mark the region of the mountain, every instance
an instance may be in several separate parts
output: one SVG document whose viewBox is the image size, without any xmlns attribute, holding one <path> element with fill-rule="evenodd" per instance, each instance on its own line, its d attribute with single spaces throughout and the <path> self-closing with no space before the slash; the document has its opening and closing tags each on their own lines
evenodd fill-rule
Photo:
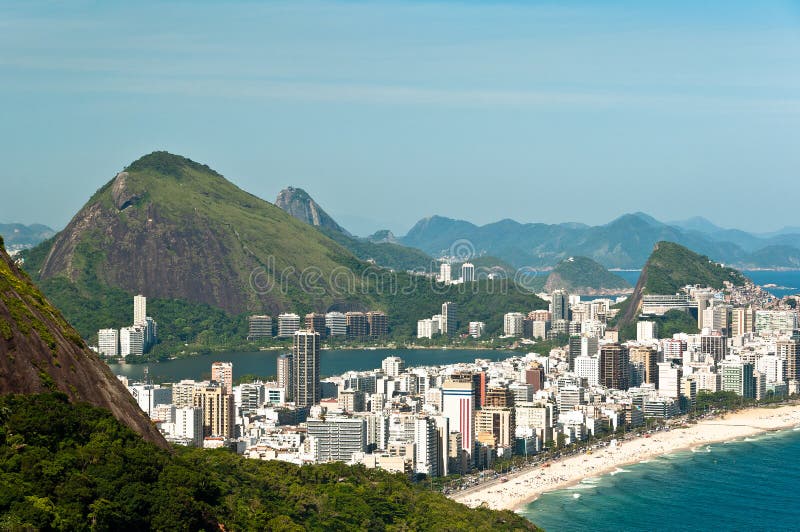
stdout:
<svg viewBox="0 0 800 532">
<path fill-rule="evenodd" d="M 508 531 L 538 530 L 532 523 L 511 511 L 494 511 L 483 508 L 472 509 L 451 500 L 429 486 L 427 482 L 411 483 L 406 476 L 338 463 L 298 466 L 285 462 L 248 459 L 224 449 L 174 448 L 171 453 L 147 442 L 111 417 L 108 412 L 85 404 L 71 405 L 55 394 L 0 397 L 0 529 L 6 530 L 216 530 L 220 531 L 267 530 L 271 531 L 328 530 L 443 530 Z"/>
<path fill-rule="evenodd" d="M 422 219 L 399 241 L 403 244 L 418 248 L 436 257 L 452 255 L 452 248 L 467 241 L 476 255 L 486 254 L 494 255 L 518 267 L 549 268 L 571 256 L 582 256 L 590 258 L 608 268 L 640 268 L 645 263 L 652 248 L 658 241 L 672 241 L 742 268 L 765 268 L 790 267 L 800 255 L 800 235 L 794 234 L 760 236 L 733 229 L 721 229 L 703 219 L 694 219 L 681 224 L 686 227 L 662 223 L 643 212 L 624 215 L 604 225 L 594 226 L 567 223 L 555 224 L 530 223 L 524 224 L 511 220 L 505 220 L 481 226 L 464 221 L 437 216 Z M 760 251 L 780 245 L 784 253 Z"/>
<path fill-rule="evenodd" d="M 389 229 L 386 229 L 377 231 L 365 239 L 374 243 L 399 243 L 397 238 Z"/>
<path fill-rule="evenodd" d="M 694 252 L 676 243 L 663 241 L 656 244 L 639 277 L 632 296 L 628 299 L 619 320 L 619 324 L 628 324 L 633 322 L 641 307 L 643 294 L 675 294 L 682 286 L 698 284 L 719 289 L 723 288 L 726 280 L 737 286 L 743 286 L 748 280 L 738 271 L 714 262 L 706 256 Z"/>
<path fill-rule="evenodd" d="M 15 394 L 34 394 L 48 391 L 63 393 L 72 402 L 88 403 L 108 410 L 117 418 L 150 442 L 166 448 L 167 444 L 138 406 L 122 383 L 112 374 L 107 365 L 96 357 L 86 346 L 80 336 L 65 320 L 24 273 L 16 265 L 5 251 L 0 238 L 0 395 Z"/>
<path fill-rule="evenodd" d="M 159 324 L 159 343 L 155 348 L 154 357 L 221 349 L 247 349 L 247 313 L 262 313 L 385 310 L 389 315 L 390 336 L 410 340 L 418 317 L 436 314 L 444 301 L 452 300 L 471 312 L 470 319 L 487 321 L 497 309 L 511 304 L 531 310 L 544 303 L 529 291 L 519 291 L 512 281 L 496 287 L 485 282 L 476 284 L 477 290 L 459 294 L 444 290 L 429 278 L 403 273 L 411 267 L 427 266 L 430 259 L 423 252 L 392 244 L 374 244 L 328 228 L 309 226 L 274 205 L 245 192 L 205 165 L 165 152 L 155 152 L 134 162 L 96 192 L 66 227 L 52 239 L 24 252 L 25 268 L 81 335 L 91 341 L 99 328 L 130 325 L 133 294 L 140 293 L 148 297 L 148 312 Z M 358 259 L 345 245 L 357 250 L 361 258 L 375 258 L 377 264 L 395 265 L 396 273 Z"/>
<path fill-rule="evenodd" d="M 4 239 L 7 249 L 11 250 L 24 248 L 33 246 L 53 236 L 56 232 L 48 226 L 38 224 L 26 225 L 15 223 L 10 224 L 0 224 L 0 236 Z"/>
<path fill-rule="evenodd" d="M 399 245 L 393 238 L 390 232 L 385 232 L 383 241 L 376 241 L 372 238 L 359 238 L 352 235 L 344 229 L 324 211 L 320 205 L 306 192 L 301 188 L 288 187 L 280 192 L 274 204 L 296 218 L 318 228 L 321 232 L 347 249 L 361 260 L 372 262 L 380 266 L 401 271 L 412 270 L 429 271 L 433 260 L 426 254 L 420 250 Z"/>
<path fill-rule="evenodd" d="M 300 188 L 288 187 L 279 192 L 275 202 L 275 205 L 296 218 L 306 223 L 315 227 L 330 229 L 347 235 L 351 235 L 343 228 L 331 217 L 311 198 L 307 192 Z"/>
<path fill-rule="evenodd" d="M 46 252 L 37 273 L 42 282 L 65 279 L 84 289 L 106 286 L 155 298 L 178 299 L 222 309 L 233 314 L 249 311 L 276 312 L 297 301 L 317 301 L 321 308 L 335 302 L 329 282 L 331 272 L 342 267 L 357 271 L 362 267 L 349 252 L 313 228 L 288 215 L 279 208 L 242 190 L 208 167 L 182 157 L 164 152 L 155 152 L 132 163 L 98 191 L 52 241 L 45 244 Z M 301 278 L 310 268 L 318 275 L 318 285 L 325 293 L 315 297 L 301 288 Z"/>
<path fill-rule="evenodd" d="M 548 292 L 558 289 L 565 289 L 573 293 L 591 295 L 598 294 L 618 294 L 633 288 L 626 280 L 608 271 L 600 264 L 586 257 L 571 257 L 560 262 L 548 276 L 544 288 Z"/>
<path fill-rule="evenodd" d="M 696 216 L 683 220 L 668 222 L 669 225 L 690 231 L 694 231 L 707 234 L 714 234 L 725 230 L 702 216 Z"/>
</svg>

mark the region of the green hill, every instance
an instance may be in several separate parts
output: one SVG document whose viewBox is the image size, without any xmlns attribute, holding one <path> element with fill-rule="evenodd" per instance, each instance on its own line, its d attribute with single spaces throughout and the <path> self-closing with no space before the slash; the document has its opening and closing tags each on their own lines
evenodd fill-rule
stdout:
<svg viewBox="0 0 800 532">
<path fill-rule="evenodd" d="M 622 278 L 610 272 L 600 264 L 587 257 L 571 257 L 560 262 L 548 276 L 544 289 L 548 291 L 559 289 L 565 289 L 573 293 L 587 294 L 618 293 L 632 288 L 630 284 Z"/>
<path fill-rule="evenodd" d="M 643 269 L 641 278 L 644 278 L 643 293 L 652 294 L 674 294 L 682 287 L 689 284 L 697 284 L 718 289 L 723 289 L 725 280 L 740 286 L 746 282 L 746 278 L 738 271 L 715 262 L 708 257 L 694 252 L 678 244 L 670 242 L 658 242 Z"/>
<path fill-rule="evenodd" d="M 640 312 L 643 294 L 676 294 L 681 287 L 688 285 L 696 285 L 709 286 L 716 289 L 722 289 L 726 280 L 739 287 L 748 281 L 739 271 L 714 262 L 708 257 L 694 252 L 678 244 L 663 241 L 656 244 L 641 273 L 633 294 L 626 302 L 620 313 L 619 322 L 621 326 L 632 323 Z"/>
<path fill-rule="evenodd" d="M 242 190 L 206 166 L 167 152 L 156 152 L 135 161 L 94 194 L 61 233 L 25 253 L 25 267 L 43 291 L 85 339 L 92 341 L 98 328 L 127 326 L 132 320 L 132 296 L 138 293 L 148 296 L 148 313 L 158 321 L 160 342 L 155 354 L 225 348 L 241 348 L 247 333 L 247 313 L 313 312 L 379 309 L 390 313 L 390 334 L 407 336 L 418 318 L 431 314 L 428 309 L 442 304 L 450 296 L 429 280 L 400 273 L 394 274 L 363 261 L 321 231 L 289 215 L 281 209 Z M 543 304 L 538 298 L 511 290 L 503 293 L 483 284 L 484 291 L 469 291 L 459 296 L 467 308 L 470 304 L 486 317 L 489 308 L 502 307 L 504 301 L 524 299 L 525 307 L 534 308 Z M 390 250 L 389 244 L 369 244 L 380 250 Z"/>
<path fill-rule="evenodd" d="M 0 529 L 7 530 L 378 530 L 538 530 L 534 525 L 512 512 L 468 508 L 399 475 L 339 463 L 298 467 L 284 462 L 248 460 L 227 451 L 177 448 L 170 453 L 146 442 L 103 410 L 85 405 L 70 405 L 60 393 L 37 395 L 0 397 Z"/>
</svg>

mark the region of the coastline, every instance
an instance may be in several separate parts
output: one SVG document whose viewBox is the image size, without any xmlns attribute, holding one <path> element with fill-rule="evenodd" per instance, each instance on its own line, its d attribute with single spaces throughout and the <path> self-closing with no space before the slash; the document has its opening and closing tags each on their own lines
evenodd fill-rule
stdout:
<svg viewBox="0 0 800 532">
<path fill-rule="evenodd" d="M 587 478 L 597 477 L 614 472 L 626 465 L 646 461 L 652 458 L 711 444 L 735 440 L 767 432 L 782 430 L 800 425 L 800 403 L 775 408 L 759 407 L 719 416 L 701 421 L 696 424 L 655 433 L 648 438 L 643 436 L 618 442 L 615 449 L 608 446 L 595 450 L 591 455 L 583 453 L 549 462 L 550 466 L 546 468 L 539 466 L 509 475 L 506 483 L 495 482 L 464 492 L 455 493 L 450 496 L 453 500 L 474 508 L 485 503 L 490 508 L 516 510 L 534 501 L 544 493 L 566 488 L 577 484 Z"/>
</svg>

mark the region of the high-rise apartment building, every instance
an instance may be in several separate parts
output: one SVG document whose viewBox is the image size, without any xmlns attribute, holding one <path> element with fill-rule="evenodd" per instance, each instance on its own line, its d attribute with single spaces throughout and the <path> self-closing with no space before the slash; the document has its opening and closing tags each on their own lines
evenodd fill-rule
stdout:
<svg viewBox="0 0 800 532">
<path fill-rule="evenodd" d="M 779 340 L 776 344 L 776 356 L 784 362 L 785 372 L 785 380 L 800 380 L 800 341 L 793 339 L 787 340 Z"/>
<path fill-rule="evenodd" d="M 639 386 L 643 384 L 658 384 L 658 352 L 653 348 L 646 346 L 633 346 L 629 348 L 629 361 L 631 365 L 632 386 Z"/>
<path fill-rule="evenodd" d="M 718 332 L 715 332 L 709 335 L 701 335 L 701 354 L 712 356 L 715 363 L 718 363 L 727 357 L 728 351 L 727 337 Z"/>
<path fill-rule="evenodd" d="M 475 429 L 476 435 L 483 433 L 491 434 L 497 447 L 509 448 L 513 446 L 515 437 L 515 427 L 514 407 L 508 407 L 488 406 L 483 408 L 475 413 Z"/>
<path fill-rule="evenodd" d="M 308 330 L 320 333 L 320 337 L 323 338 L 327 337 L 326 317 L 324 314 L 316 313 L 309 313 L 305 315 L 305 329 Z"/>
<path fill-rule="evenodd" d="M 405 370 L 405 363 L 403 359 L 395 356 L 384 358 L 381 365 L 384 374 L 390 377 L 397 377 L 401 375 Z"/>
<path fill-rule="evenodd" d="M 465 283 L 469 283 L 475 281 L 475 268 L 473 264 L 468 262 L 464 262 L 461 267 L 461 280 Z"/>
<path fill-rule="evenodd" d="M 680 397 L 681 387 L 681 381 L 683 374 L 681 366 L 673 364 L 672 362 L 662 362 L 657 364 L 658 368 L 658 391 L 660 396 L 676 399 Z"/>
<path fill-rule="evenodd" d="M 599 383 L 599 360 L 597 356 L 589 356 L 579 355 L 574 360 L 574 372 L 577 377 L 584 378 L 586 379 L 589 386 L 597 386 Z"/>
<path fill-rule="evenodd" d="M 451 265 L 447 262 L 443 262 L 440 266 L 440 270 L 438 278 L 438 281 L 445 284 L 450 284 L 452 279 L 451 269 Z"/>
<path fill-rule="evenodd" d="M 455 380 L 449 378 L 442 384 L 442 412 L 449 420 L 450 430 L 460 433 L 461 448 L 467 457 L 467 461 L 471 463 L 473 452 L 473 443 L 475 439 L 474 424 L 475 398 L 472 378 Z"/>
<path fill-rule="evenodd" d="M 292 354 L 281 354 L 277 360 L 277 379 L 278 387 L 283 389 L 285 392 L 286 401 L 293 401 L 294 383 L 293 373 L 294 369 L 293 364 L 293 358 Z"/>
<path fill-rule="evenodd" d="M 345 315 L 346 319 L 347 333 L 347 337 L 352 339 L 359 338 L 367 338 L 369 331 L 369 326 L 367 316 L 362 312 L 347 312 Z"/>
<path fill-rule="evenodd" d="M 174 429 L 172 433 L 173 437 L 184 440 L 192 446 L 197 447 L 201 447 L 203 443 L 203 409 L 196 407 L 188 406 L 175 409 L 175 416 Z"/>
<path fill-rule="evenodd" d="M 741 307 L 732 309 L 731 316 L 731 321 L 730 334 L 732 337 L 739 336 L 755 332 L 755 311 L 750 307 L 745 308 Z"/>
<path fill-rule="evenodd" d="M 721 379 L 721 387 L 722 391 L 731 391 L 745 398 L 755 398 L 755 391 L 754 368 L 752 364 L 733 361 L 726 361 L 721 363 L 720 367 Z"/>
<path fill-rule="evenodd" d="M 248 340 L 257 340 L 265 338 L 272 338 L 273 334 L 273 330 L 272 318 L 267 315 L 251 315 L 248 319 L 249 323 Z"/>
<path fill-rule="evenodd" d="M 122 357 L 133 356 L 140 356 L 144 353 L 145 339 L 145 327 L 137 325 L 127 327 L 123 327 L 120 331 L 120 354 Z"/>
<path fill-rule="evenodd" d="M 652 321 L 647 321 L 643 320 L 637 322 L 637 342 L 643 342 L 653 340 L 658 338 L 657 326 L 656 322 Z"/>
<path fill-rule="evenodd" d="M 119 331 L 116 329 L 100 329 L 98 332 L 98 352 L 102 355 L 112 357 L 119 356 L 120 352 L 119 337 Z"/>
<path fill-rule="evenodd" d="M 144 324 L 147 314 L 147 310 L 146 297 L 142 295 L 135 295 L 134 298 L 134 303 L 133 324 L 135 325 Z"/>
<path fill-rule="evenodd" d="M 210 436 L 228 438 L 234 437 L 235 406 L 233 394 L 227 392 L 223 384 L 219 383 L 211 383 L 195 390 L 193 399 L 194 407 L 203 409 L 203 428 L 204 436 Z"/>
<path fill-rule="evenodd" d="M 428 475 L 430 477 L 436 477 L 441 476 L 440 465 L 440 453 L 441 445 L 439 441 L 439 434 L 436 421 L 433 417 L 425 416 L 421 416 L 414 419 L 415 466 L 415 473 Z"/>
<path fill-rule="evenodd" d="M 233 366 L 231 362 L 221 362 L 217 361 L 212 363 L 211 370 L 211 380 L 223 384 L 225 388 L 226 393 L 233 393 Z"/>
<path fill-rule="evenodd" d="M 629 377 L 630 371 L 628 350 L 625 346 L 616 343 L 603 345 L 600 349 L 599 371 L 600 373 L 600 384 L 608 388 L 612 388 L 622 390 L 627 390 L 629 386 Z"/>
<path fill-rule="evenodd" d="M 375 338 L 380 338 L 388 335 L 388 318 L 385 313 L 378 311 L 370 311 L 366 313 L 367 323 L 368 321 L 369 336 Z"/>
<path fill-rule="evenodd" d="M 283 313 L 278 316 L 278 328 L 277 337 L 282 338 L 288 338 L 293 336 L 295 332 L 299 330 L 300 328 L 301 319 L 299 315 L 292 313 Z"/>
<path fill-rule="evenodd" d="M 563 290 L 555 290 L 551 295 L 551 321 L 560 320 L 570 320 L 569 311 L 569 295 L 567 291 Z"/>
<path fill-rule="evenodd" d="M 293 350 L 292 354 L 293 362 L 293 391 L 292 396 L 296 405 L 300 407 L 309 407 L 319 403 L 321 397 L 320 374 L 320 337 L 319 333 L 303 330 L 295 332 L 293 339 Z"/>
<path fill-rule="evenodd" d="M 452 302 L 445 302 L 442 306 L 442 329 L 441 333 L 450 336 L 455 335 L 457 328 L 457 322 L 458 318 L 457 313 L 457 305 Z"/>
<path fill-rule="evenodd" d="M 329 336 L 346 336 L 347 332 L 347 320 L 345 314 L 338 312 L 330 312 L 325 315 L 325 323 Z"/>
<path fill-rule="evenodd" d="M 525 315 L 519 312 L 513 312 L 504 314 L 504 336 L 523 337 L 524 333 L 524 323 Z"/>
<path fill-rule="evenodd" d="M 308 419 L 307 424 L 307 433 L 309 437 L 314 439 L 315 458 L 317 462 L 326 462 L 337 461 L 348 462 L 352 460 L 355 453 L 362 453 L 366 451 L 367 431 L 366 420 L 362 418 L 355 418 L 330 416 L 325 419 Z"/>
</svg>

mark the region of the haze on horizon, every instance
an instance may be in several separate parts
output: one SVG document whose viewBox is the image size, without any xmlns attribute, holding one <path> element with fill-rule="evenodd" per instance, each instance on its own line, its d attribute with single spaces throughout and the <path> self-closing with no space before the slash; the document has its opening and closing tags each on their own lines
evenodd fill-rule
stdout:
<svg viewBox="0 0 800 532">
<path fill-rule="evenodd" d="M 509 217 L 519 221 L 605 223 L 625 212 L 643 211 L 665 222 L 700 215 L 719 225 L 757 232 L 798 224 L 795 209 L 784 201 L 800 193 L 800 4 L 790 1 L 693 3 L 578 2 L 566 4 L 515 2 L 272 2 L 267 5 L 240 2 L 40 3 L 13 1 L 0 4 L 0 97 L 2 101 L 0 222 L 41 222 L 60 229 L 94 192 L 123 167 L 144 154 L 161 148 L 209 165 L 246 190 L 270 201 L 288 184 L 305 189 L 343 226 L 361 236 L 385 227 L 403 235 L 419 218 L 437 214 L 484 224 Z"/>
</svg>

